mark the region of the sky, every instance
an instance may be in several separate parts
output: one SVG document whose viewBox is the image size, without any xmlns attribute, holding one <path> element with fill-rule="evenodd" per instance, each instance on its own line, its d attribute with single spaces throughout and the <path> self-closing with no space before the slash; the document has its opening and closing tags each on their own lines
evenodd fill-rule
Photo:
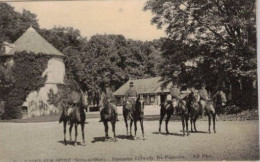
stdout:
<svg viewBox="0 0 260 162">
<path fill-rule="evenodd" d="M 165 36 L 164 31 L 156 28 L 156 25 L 151 25 L 151 20 L 153 16 L 150 11 L 143 11 L 143 7 L 146 0 L 111 0 L 107 1 L 97 0 L 93 0 L 91 1 L 63 1 L 27 2 L 7 2 L 14 7 L 16 11 L 20 12 L 24 9 L 28 10 L 37 15 L 39 23 L 41 28 L 45 28 L 49 29 L 55 26 L 73 27 L 80 30 L 81 34 L 89 39 L 92 35 L 99 34 L 121 34 L 128 38 L 136 40 L 143 40 L 141 41 L 157 39 Z"/>
</svg>

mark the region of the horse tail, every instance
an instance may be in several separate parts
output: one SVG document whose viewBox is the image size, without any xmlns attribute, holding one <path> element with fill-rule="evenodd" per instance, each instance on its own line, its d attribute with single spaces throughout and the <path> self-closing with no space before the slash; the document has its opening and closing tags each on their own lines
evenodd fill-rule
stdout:
<svg viewBox="0 0 260 162">
<path fill-rule="evenodd" d="M 60 122 L 64 121 L 64 110 L 63 108 L 61 115 L 59 119 L 59 123 L 62 123 Z"/>
</svg>

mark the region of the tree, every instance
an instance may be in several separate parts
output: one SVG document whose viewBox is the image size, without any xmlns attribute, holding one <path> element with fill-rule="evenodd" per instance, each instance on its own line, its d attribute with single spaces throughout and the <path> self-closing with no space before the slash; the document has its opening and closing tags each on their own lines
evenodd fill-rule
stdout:
<svg viewBox="0 0 260 162">
<path fill-rule="evenodd" d="M 29 26 L 33 26 L 35 29 L 39 29 L 39 25 L 38 23 L 37 16 L 29 11 L 25 10 L 21 13 L 14 11 L 14 8 L 9 5 L 9 4 L 1 2 L 0 5 L 0 34 L 1 32 L 0 39 L 0 47 L 2 47 L 2 44 L 4 41 L 13 42 L 18 38 L 27 30 Z"/>
<path fill-rule="evenodd" d="M 251 84 L 252 80 L 256 80 L 256 18 L 255 14 L 256 8 L 254 0 L 243 0 L 239 1 L 231 0 L 199 0 L 166 0 L 162 1 L 148 0 L 144 8 L 146 10 L 151 10 L 154 15 L 152 22 L 159 28 L 165 27 L 165 31 L 169 40 L 164 43 L 163 54 L 164 59 L 163 63 L 164 67 L 161 68 L 165 80 L 174 80 L 173 74 L 178 74 L 179 81 L 182 82 L 193 80 L 190 83 L 196 84 L 205 81 L 215 90 L 224 82 L 234 83 L 239 82 L 243 79 L 248 80 L 243 84 Z M 188 60 L 194 63 L 195 66 L 183 66 Z"/>
<path fill-rule="evenodd" d="M 47 64 L 50 57 L 44 54 L 38 54 L 23 52 L 16 52 L 13 59 L 15 63 L 14 64 L 11 68 L 11 75 L 13 78 L 13 83 L 8 94 L 5 94 L 5 99 L 6 103 L 5 108 L 5 113 L 4 117 L 7 118 L 21 118 L 21 107 L 26 98 L 29 94 L 31 92 L 35 90 L 37 91 L 42 87 L 43 87 L 46 80 L 46 77 L 43 78 L 42 75 L 43 71 L 47 68 Z"/>
</svg>

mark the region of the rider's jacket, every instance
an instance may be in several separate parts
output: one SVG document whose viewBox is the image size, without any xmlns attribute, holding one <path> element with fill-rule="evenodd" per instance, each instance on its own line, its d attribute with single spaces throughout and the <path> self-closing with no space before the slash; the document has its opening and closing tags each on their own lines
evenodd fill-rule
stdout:
<svg viewBox="0 0 260 162">
<path fill-rule="evenodd" d="M 126 92 L 125 97 L 127 99 L 130 97 L 138 97 L 138 93 L 134 87 L 130 87 L 130 89 Z"/>
<path fill-rule="evenodd" d="M 208 93 L 206 89 L 201 89 L 199 90 L 199 94 L 201 98 L 201 99 L 206 100 L 210 99 L 209 98 Z"/>
<path fill-rule="evenodd" d="M 180 92 L 179 88 L 178 88 L 172 87 L 174 88 L 171 88 L 170 92 L 171 90 L 171 94 L 172 98 L 180 98 Z"/>
<path fill-rule="evenodd" d="M 115 102 L 115 98 L 112 91 L 109 89 L 107 89 L 106 92 L 102 92 L 101 95 L 100 103 L 100 107 L 104 107 L 106 104 Z"/>
</svg>

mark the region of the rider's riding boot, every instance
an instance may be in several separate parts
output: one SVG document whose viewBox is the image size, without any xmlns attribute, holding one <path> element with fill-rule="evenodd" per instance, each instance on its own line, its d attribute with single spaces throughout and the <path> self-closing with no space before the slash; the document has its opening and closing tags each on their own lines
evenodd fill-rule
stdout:
<svg viewBox="0 0 260 162">
<path fill-rule="evenodd" d="M 178 109 L 174 108 L 173 115 L 177 115 L 177 110 Z"/>
<path fill-rule="evenodd" d="M 201 117 L 205 116 L 204 115 L 204 110 L 202 109 Z"/>
<path fill-rule="evenodd" d="M 116 115 L 116 120 L 119 121 L 117 112 Z"/>
</svg>

